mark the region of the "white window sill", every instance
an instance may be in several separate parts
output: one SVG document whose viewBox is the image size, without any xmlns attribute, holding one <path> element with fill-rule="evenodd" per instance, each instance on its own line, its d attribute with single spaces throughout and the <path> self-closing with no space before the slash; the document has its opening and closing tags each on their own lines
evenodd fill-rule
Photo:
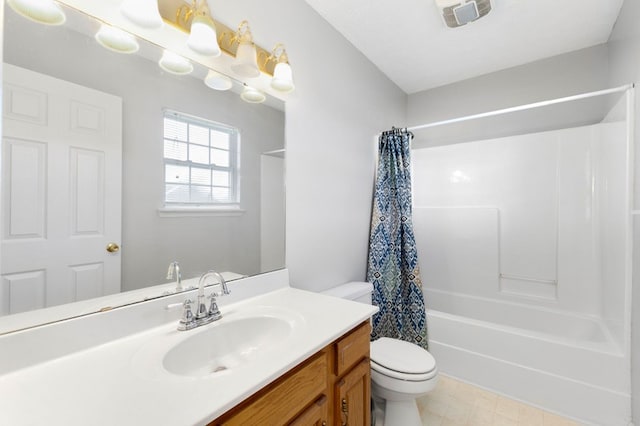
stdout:
<svg viewBox="0 0 640 426">
<path fill-rule="evenodd" d="M 238 206 L 165 206 L 157 210 L 160 217 L 210 217 L 239 216 L 244 214 L 246 211 Z"/>
</svg>

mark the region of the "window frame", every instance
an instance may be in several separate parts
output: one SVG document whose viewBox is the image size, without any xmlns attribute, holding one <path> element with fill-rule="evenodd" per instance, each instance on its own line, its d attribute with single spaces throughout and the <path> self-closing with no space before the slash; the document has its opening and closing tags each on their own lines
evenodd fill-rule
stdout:
<svg viewBox="0 0 640 426">
<path fill-rule="evenodd" d="M 210 215 L 216 215 L 227 212 L 232 213 L 242 213 L 240 206 L 240 130 L 236 127 L 169 109 L 163 109 L 163 116 L 162 161 L 163 167 L 163 207 L 159 209 L 159 214 L 163 216 L 190 215 L 200 212 Z M 172 140 L 165 137 L 165 119 L 170 119 L 187 124 L 187 129 L 190 124 L 207 128 L 209 132 L 216 131 L 229 135 L 229 167 L 219 166 L 211 162 L 211 157 L 209 164 L 197 163 L 188 158 L 190 145 L 205 146 L 191 141 L 188 134 L 185 141 L 176 139 L 177 142 L 186 144 L 187 152 L 187 160 L 178 160 L 165 157 L 165 143 Z M 213 201 L 209 202 L 195 201 L 183 202 L 167 200 L 167 185 L 171 184 L 167 179 L 167 165 L 188 166 L 191 172 L 191 167 L 206 166 L 201 168 L 208 168 L 212 172 L 217 170 L 229 172 L 229 189 L 230 195 L 228 201 Z M 191 195 L 191 188 L 199 185 L 193 185 L 189 175 L 189 182 L 183 185 L 189 188 L 189 192 Z M 212 191 L 217 187 L 212 180 L 209 187 Z M 211 138 L 207 149 L 220 149 L 211 145 Z"/>
</svg>

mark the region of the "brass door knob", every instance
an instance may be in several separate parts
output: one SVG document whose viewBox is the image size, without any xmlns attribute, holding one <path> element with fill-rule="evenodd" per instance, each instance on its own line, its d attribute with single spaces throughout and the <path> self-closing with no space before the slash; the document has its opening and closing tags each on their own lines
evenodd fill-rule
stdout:
<svg viewBox="0 0 640 426">
<path fill-rule="evenodd" d="M 118 244 L 112 242 L 107 245 L 106 250 L 110 253 L 114 253 L 118 252 L 120 248 Z"/>
</svg>

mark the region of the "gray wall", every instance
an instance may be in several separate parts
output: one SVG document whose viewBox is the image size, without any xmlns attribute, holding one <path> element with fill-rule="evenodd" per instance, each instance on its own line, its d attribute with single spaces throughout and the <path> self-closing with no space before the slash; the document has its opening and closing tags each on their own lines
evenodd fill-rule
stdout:
<svg viewBox="0 0 640 426">
<path fill-rule="evenodd" d="M 248 18 L 256 42 L 263 46 L 273 46 L 277 42 L 285 43 L 294 74 L 296 89 L 287 99 L 286 112 L 287 169 L 286 174 L 287 198 L 287 259 L 292 285 L 305 289 L 320 290 L 352 280 L 364 280 L 365 276 L 376 150 L 375 135 L 380 131 L 405 122 L 406 95 L 302 0 L 274 0 L 267 3 L 259 0 L 240 0 L 234 1 L 210 0 L 212 13 L 228 26 Z"/>
<path fill-rule="evenodd" d="M 640 3 L 636 0 L 626 0 L 623 6 L 609 42 L 610 85 L 615 85 L 640 81 L 640 24 Z M 632 279 L 633 280 L 632 301 L 631 353 L 632 413 L 636 425 L 640 423 L 640 215 L 634 214 L 634 253 Z M 636 129 L 635 134 L 635 193 L 634 197 L 635 203 L 634 210 L 638 211 L 640 204 L 639 194 L 640 190 L 640 134 L 638 127 L 640 120 L 640 98 L 636 93 L 635 114 Z"/>
<path fill-rule="evenodd" d="M 600 45 L 486 75 L 414 94 L 408 97 L 408 125 L 411 126 L 495 110 L 607 88 L 608 84 L 607 45 Z M 606 102 L 602 98 L 597 102 L 583 103 L 578 111 L 573 105 L 513 114 L 508 116 L 471 121 L 451 126 L 445 126 L 416 132 L 415 147 L 443 145 L 449 143 L 492 138 L 538 131 L 564 128 L 567 124 L 580 125 L 592 124 L 600 121 L 607 107 Z"/>
<path fill-rule="evenodd" d="M 260 273 L 260 153 L 284 147 L 284 112 L 262 105 L 251 105 L 242 101 L 236 93 L 211 91 L 199 80 L 188 76 L 178 77 L 163 72 L 156 63 L 134 55 L 121 55 L 102 48 L 93 39 L 60 27 L 50 27 L 34 24 L 21 18 L 13 24 L 7 15 L 4 61 L 112 94 L 123 98 L 123 216 L 122 243 L 123 291 L 165 282 L 166 269 L 171 260 L 181 261 L 183 277 L 194 277 L 209 269 L 250 274 Z M 238 127 L 241 133 L 241 206 L 247 213 L 238 217 L 191 217 L 173 218 L 159 217 L 157 209 L 162 206 L 164 193 L 163 146 L 162 139 L 163 107 Z"/>
</svg>

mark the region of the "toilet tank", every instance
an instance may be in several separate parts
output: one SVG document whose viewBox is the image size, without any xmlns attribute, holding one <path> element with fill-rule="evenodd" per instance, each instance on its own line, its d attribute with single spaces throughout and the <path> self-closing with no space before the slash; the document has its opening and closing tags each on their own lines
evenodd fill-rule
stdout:
<svg viewBox="0 0 640 426">
<path fill-rule="evenodd" d="M 373 284 L 366 282 L 350 282 L 329 289 L 322 292 L 324 294 L 345 299 L 367 304 L 372 305 L 372 300 Z"/>
</svg>

